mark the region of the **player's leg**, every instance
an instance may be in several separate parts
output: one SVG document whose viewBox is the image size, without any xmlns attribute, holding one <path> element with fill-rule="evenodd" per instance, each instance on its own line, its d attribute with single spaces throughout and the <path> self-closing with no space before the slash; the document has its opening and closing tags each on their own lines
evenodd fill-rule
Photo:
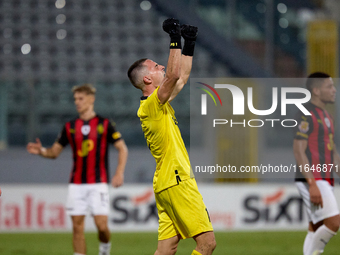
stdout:
<svg viewBox="0 0 340 255">
<path fill-rule="evenodd" d="M 94 217 L 94 221 L 98 231 L 98 238 L 100 242 L 99 249 L 99 254 L 102 255 L 109 255 L 110 253 L 111 247 L 110 236 L 110 232 L 108 226 L 108 216 L 106 215 L 95 215 Z"/>
<path fill-rule="evenodd" d="M 216 243 L 213 229 L 207 209 L 203 201 L 201 194 L 199 193 L 195 179 L 190 179 L 179 182 L 179 185 L 169 188 L 165 194 L 167 194 L 169 207 L 167 210 L 172 221 L 176 229 L 183 239 L 192 237 L 196 241 L 197 245 L 192 254 L 197 255 L 201 254 L 206 255 L 211 255 L 216 246 Z"/>
<path fill-rule="evenodd" d="M 216 246 L 216 243 L 214 233 L 215 232 L 212 231 L 208 232 L 202 233 L 193 237 L 194 240 L 196 241 L 197 245 L 195 249 L 192 254 L 193 255 L 211 255 L 214 250 Z"/>
<path fill-rule="evenodd" d="M 179 235 L 163 240 L 159 240 L 158 243 L 156 253 L 155 251 L 154 255 L 173 255 L 176 253 L 178 244 L 180 240 L 180 235 Z"/>
<path fill-rule="evenodd" d="M 171 214 L 171 208 L 167 208 L 168 202 L 168 191 L 166 190 L 159 193 L 155 193 L 155 197 L 158 214 L 159 221 L 158 236 L 158 243 L 155 255 L 168 255 L 176 253 L 178 244 L 181 238 L 181 236 L 177 230 L 169 214 L 169 209 Z"/>
<path fill-rule="evenodd" d="M 84 233 L 84 220 L 87 213 L 87 205 L 86 198 L 87 190 L 86 185 L 82 185 L 70 184 L 68 188 L 68 193 L 66 206 L 67 214 L 71 216 L 72 223 L 73 229 L 73 243 L 74 251 L 76 255 L 86 254 L 86 247 Z"/>
<path fill-rule="evenodd" d="M 98 232 L 98 238 L 101 242 L 108 243 L 110 240 L 110 232 L 108 226 L 108 216 L 106 215 L 95 215 L 94 218 L 95 224 L 97 228 Z"/>
<path fill-rule="evenodd" d="M 325 219 L 324 221 L 324 225 L 331 230 L 331 231 L 336 232 L 339 230 L 340 224 L 340 216 L 338 213 L 338 215 L 331 217 Z"/>
<path fill-rule="evenodd" d="M 323 220 L 323 224 L 319 227 L 317 229 L 314 233 L 311 241 L 311 245 L 309 251 L 308 249 L 306 254 L 310 255 L 319 254 L 321 254 L 322 253 L 326 245 L 334 235 L 335 235 L 339 228 L 340 224 L 340 215 L 336 215 L 331 217 L 330 217 Z"/>
<path fill-rule="evenodd" d="M 304 240 L 303 249 L 303 254 L 306 255 L 308 251 L 309 248 L 311 247 L 314 233 L 313 223 L 310 221 L 309 223 L 308 230 L 307 234 Z"/>
<path fill-rule="evenodd" d="M 109 203 L 109 191 L 107 183 L 98 183 L 96 184 L 90 184 L 90 191 L 88 194 L 89 205 L 91 213 L 94 217 L 94 221 L 98 231 L 98 238 L 100 242 L 99 247 L 99 255 L 109 255 L 111 250 L 110 233 L 108 225 Z"/>
<path fill-rule="evenodd" d="M 319 224 L 313 224 L 312 217 L 312 212 L 310 200 L 310 196 L 307 183 L 303 182 L 297 182 L 295 183 L 302 199 L 304 204 L 304 206 L 306 209 L 307 215 L 309 222 L 308 231 L 303 244 L 303 255 L 307 255 L 311 252 L 308 251 L 312 248 L 313 237 L 314 233 L 317 229 L 319 226 Z"/>
<path fill-rule="evenodd" d="M 86 247 L 84 233 L 84 223 L 85 215 L 75 215 L 71 216 L 73 228 L 73 246 L 75 254 L 86 254 Z"/>
<path fill-rule="evenodd" d="M 333 187 L 329 183 L 325 181 L 317 181 L 318 187 L 322 196 L 323 203 L 323 207 L 321 209 L 320 207 L 316 209 L 312 212 L 313 222 L 324 223 L 315 230 L 312 240 L 310 250 L 308 250 L 309 254 L 321 254 L 323 251 L 326 245 L 334 235 L 335 235 L 339 228 L 340 222 L 339 210 L 337 204 L 333 191 Z"/>
</svg>

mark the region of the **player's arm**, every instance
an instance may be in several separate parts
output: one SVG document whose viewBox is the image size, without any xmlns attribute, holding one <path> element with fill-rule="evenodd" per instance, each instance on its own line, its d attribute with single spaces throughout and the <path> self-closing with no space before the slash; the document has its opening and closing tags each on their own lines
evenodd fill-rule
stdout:
<svg viewBox="0 0 340 255">
<path fill-rule="evenodd" d="M 181 59 L 182 57 L 181 64 L 182 62 L 181 69 L 181 73 L 180 77 L 176 83 L 175 87 L 168 101 L 171 102 L 178 94 L 183 88 L 184 86 L 187 82 L 191 71 L 192 65 L 192 56 L 188 56 L 182 55 Z"/>
<path fill-rule="evenodd" d="M 63 150 L 63 146 L 60 143 L 56 142 L 51 146 L 53 147 L 47 148 L 43 147 L 41 143 L 39 138 L 37 138 L 35 143 L 30 142 L 30 143 L 27 144 L 27 151 L 32 154 L 39 155 L 46 158 L 54 159 L 58 157 L 62 151 Z"/>
<path fill-rule="evenodd" d="M 181 34 L 184 39 L 184 45 L 182 53 L 181 62 L 181 72 L 179 80 L 178 80 L 169 100 L 169 102 L 173 100 L 182 89 L 187 82 L 189 78 L 191 71 L 195 45 L 196 40 L 198 32 L 198 28 L 194 26 L 188 25 L 182 25 L 181 28 Z"/>
<path fill-rule="evenodd" d="M 176 84 L 180 77 L 181 73 L 181 31 L 179 21 L 175 19 L 171 18 L 163 21 L 163 30 L 169 34 L 170 38 L 170 50 L 165 76 L 158 90 L 157 95 L 159 99 L 161 104 L 166 103 L 169 99 L 176 85 Z"/>
<path fill-rule="evenodd" d="M 114 147 L 117 149 L 118 153 L 118 162 L 116 170 L 111 182 L 113 187 L 119 187 L 123 185 L 124 181 L 124 173 L 128 155 L 128 150 L 126 145 L 123 139 L 120 139 L 114 143 Z"/>
<path fill-rule="evenodd" d="M 335 143 L 333 146 L 333 150 L 334 166 L 335 164 L 334 168 L 336 173 L 340 178 L 340 169 L 339 171 L 340 165 L 340 156 L 338 152 L 337 151 Z M 335 167 L 336 166 L 338 167 Z"/>
<path fill-rule="evenodd" d="M 312 172 L 308 171 L 310 162 L 309 161 L 305 152 L 307 148 L 308 144 L 308 140 L 302 139 L 294 139 L 293 144 L 293 148 L 294 156 L 296 160 L 298 168 L 297 171 L 301 171 L 306 180 L 309 185 L 309 189 L 310 197 L 311 202 L 316 205 L 321 205 L 322 208 L 323 206 L 322 197 Z"/>
</svg>

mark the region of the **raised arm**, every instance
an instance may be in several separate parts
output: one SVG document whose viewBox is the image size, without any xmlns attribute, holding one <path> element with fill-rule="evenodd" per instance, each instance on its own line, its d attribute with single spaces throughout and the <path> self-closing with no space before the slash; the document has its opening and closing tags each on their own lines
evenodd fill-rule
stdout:
<svg viewBox="0 0 340 255">
<path fill-rule="evenodd" d="M 182 89 L 187 82 L 191 73 L 193 56 L 194 52 L 195 44 L 198 33 L 198 28 L 194 26 L 188 25 L 182 25 L 181 28 L 181 34 L 185 41 L 184 40 L 184 45 L 182 53 L 181 62 L 181 74 L 179 80 L 178 80 L 169 100 L 169 102 L 173 100 Z"/>
<path fill-rule="evenodd" d="M 111 183 L 113 187 L 119 187 L 123 185 L 124 181 L 124 176 L 125 168 L 127 160 L 128 154 L 128 150 L 126 145 L 123 139 L 121 139 L 114 143 L 115 148 L 118 150 L 118 162 L 115 174 L 112 179 Z"/>
<path fill-rule="evenodd" d="M 192 61 L 193 57 L 191 56 L 182 55 L 181 68 L 181 73 L 180 77 L 176 83 L 173 91 L 168 101 L 171 102 L 178 94 L 183 88 L 186 83 L 187 83 L 191 70 L 192 65 Z"/>
<path fill-rule="evenodd" d="M 58 157 L 63 149 L 63 146 L 57 142 L 56 142 L 49 148 L 44 148 L 41 143 L 39 138 L 36 138 L 36 142 L 34 143 L 28 143 L 26 148 L 28 152 L 32 154 L 39 155 L 46 158 L 54 159 Z"/>
<path fill-rule="evenodd" d="M 172 94 L 176 84 L 180 77 L 181 73 L 181 30 L 179 22 L 177 19 L 170 18 L 163 22 L 163 30 L 169 34 L 170 38 L 170 51 L 166 71 L 165 76 L 158 90 L 157 95 L 159 99 L 161 104 L 163 104 L 167 102 Z"/>
<path fill-rule="evenodd" d="M 300 139 L 294 139 L 293 144 L 293 150 L 296 161 L 298 166 L 297 171 L 301 171 L 306 180 L 309 185 L 309 189 L 310 197 L 311 202 L 316 205 L 321 205 L 321 207 L 323 207 L 323 203 L 322 199 L 321 194 L 317 185 L 314 177 L 312 172 L 310 171 L 306 171 L 306 169 L 310 169 L 310 163 L 305 152 L 307 148 L 308 144 L 308 140 Z M 301 168 L 298 167 L 301 166 Z"/>
</svg>

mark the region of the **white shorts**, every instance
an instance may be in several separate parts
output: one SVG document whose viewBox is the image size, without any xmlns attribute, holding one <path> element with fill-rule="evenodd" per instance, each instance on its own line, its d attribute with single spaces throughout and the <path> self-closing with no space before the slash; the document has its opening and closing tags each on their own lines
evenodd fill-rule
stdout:
<svg viewBox="0 0 340 255">
<path fill-rule="evenodd" d="M 320 206 L 316 206 L 310 202 L 309 185 L 304 182 L 296 182 L 296 185 L 306 207 L 307 212 L 308 216 L 308 220 L 313 222 L 315 224 L 325 219 L 339 214 L 339 210 L 336 199 L 334 195 L 333 188 L 327 181 L 323 180 L 317 180 L 316 183 L 320 191 L 322 198 L 323 204 L 323 208 Z"/>
<path fill-rule="evenodd" d="M 68 215 L 87 215 L 88 211 L 92 215 L 109 215 L 109 193 L 108 184 L 104 183 L 96 183 L 94 184 L 69 184 L 68 191 L 66 206 L 66 210 Z"/>
</svg>

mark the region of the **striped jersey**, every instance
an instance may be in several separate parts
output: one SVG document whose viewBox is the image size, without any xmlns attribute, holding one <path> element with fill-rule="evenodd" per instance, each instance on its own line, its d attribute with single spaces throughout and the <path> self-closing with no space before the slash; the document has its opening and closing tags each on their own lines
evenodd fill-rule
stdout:
<svg viewBox="0 0 340 255">
<path fill-rule="evenodd" d="M 330 114 L 326 110 L 322 109 L 311 103 L 307 103 L 305 106 L 307 110 L 312 114 L 308 116 L 301 114 L 297 120 L 299 124 L 296 126 L 295 139 L 304 139 L 308 141 L 308 145 L 305 152 L 309 161 L 310 168 L 316 180 L 327 180 L 332 185 L 334 185 L 334 181 L 333 177 L 332 168 L 334 168 L 333 150 L 334 144 L 334 129 L 333 120 Z M 297 181 L 305 181 L 305 180 L 297 165 L 296 178 Z"/>
<path fill-rule="evenodd" d="M 109 171 L 108 173 L 109 165 L 108 160 L 109 144 L 112 144 L 121 139 L 121 134 L 115 129 L 115 125 L 107 119 L 97 115 L 95 117 L 87 121 L 78 118 L 65 124 L 61 133 L 56 141 L 64 147 L 68 144 L 71 145 L 73 152 L 73 167 L 70 178 L 70 183 L 78 184 L 105 183 L 109 183 Z"/>
<path fill-rule="evenodd" d="M 193 177 L 188 154 L 186 149 L 179 129 L 177 120 L 175 116 L 175 112 L 169 103 L 161 104 L 157 94 L 158 88 L 148 97 L 141 97 L 140 106 L 137 114 L 140 119 L 143 132 L 148 146 L 152 155 L 155 159 L 156 163 L 156 169 L 153 180 L 153 188 L 155 193 L 161 192 L 163 190 L 179 184 L 179 182 Z"/>
</svg>

